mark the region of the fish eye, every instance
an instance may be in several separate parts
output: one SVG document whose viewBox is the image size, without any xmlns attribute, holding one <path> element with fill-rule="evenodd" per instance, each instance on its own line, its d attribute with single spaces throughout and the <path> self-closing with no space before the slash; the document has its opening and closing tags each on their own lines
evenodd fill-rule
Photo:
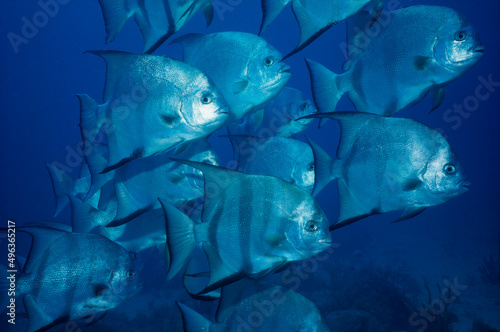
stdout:
<svg viewBox="0 0 500 332">
<path fill-rule="evenodd" d="M 211 103 L 213 98 L 212 97 L 210 94 L 206 94 L 201 97 L 201 103 L 204 104 L 209 104 Z"/>
<path fill-rule="evenodd" d="M 314 163 L 312 162 L 313 163 L 309 163 L 307 167 L 308 172 L 309 171 L 313 171 L 315 167 L 314 168 Z"/>
<path fill-rule="evenodd" d="M 456 33 L 455 38 L 456 41 L 463 41 L 465 40 L 467 36 L 465 32 L 464 31 L 460 31 Z"/>
<path fill-rule="evenodd" d="M 311 221 L 308 222 L 306 228 L 307 231 L 312 232 L 316 231 L 318 229 L 316 223 L 316 222 L 311 220 Z"/>
<path fill-rule="evenodd" d="M 308 104 L 306 103 L 304 103 L 300 105 L 301 110 L 304 110 L 308 108 Z"/>
<path fill-rule="evenodd" d="M 267 57 L 266 57 L 264 61 L 265 66 L 267 66 L 268 67 L 273 65 L 274 63 L 274 58 L 271 56 Z"/>
<path fill-rule="evenodd" d="M 126 276 L 128 280 L 130 280 L 134 279 L 136 275 L 134 271 L 130 270 L 128 270 Z"/>
<path fill-rule="evenodd" d="M 456 167 L 452 164 L 446 164 L 443 169 L 445 173 L 450 175 L 455 173 L 456 171 Z"/>
</svg>

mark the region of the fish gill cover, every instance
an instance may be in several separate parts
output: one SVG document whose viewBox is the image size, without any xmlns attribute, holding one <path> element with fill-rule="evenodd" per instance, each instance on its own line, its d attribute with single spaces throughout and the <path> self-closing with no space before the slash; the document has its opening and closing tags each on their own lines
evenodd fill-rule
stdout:
<svg viewBox="0 0 500 332">
<path fill-rule="evenodd" d="M 96 0 L 90 1 L 44 0 L 33 2 L 5 2 L 0 15 L 1 70 L 2 204 L 0 219 L 0 331 L 497 331 L 500 327 L 500 196 L 498 114 L 500 80 L 498 20 L 500 6 L 497 1 L 361 0 L 340 1 L 272 0 Z"/>
</svg>

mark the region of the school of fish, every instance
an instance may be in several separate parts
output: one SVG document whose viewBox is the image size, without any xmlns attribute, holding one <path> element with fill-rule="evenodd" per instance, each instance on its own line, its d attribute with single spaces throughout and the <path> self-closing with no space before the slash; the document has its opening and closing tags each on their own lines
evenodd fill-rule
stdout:
<svg viewBox="0 0 500 332">
<path fill-rule="evenodd" d="M 431 94 L 435 110 L 443 100 L 445 87 L 473 66 L 485 52 L 477 32 L 463 16 L 449 7 L 415 5 L 393 11 L 384 11 L 384 0 L 315 1 L 293 0 L 262 0 L 263 19 L 258 34 L 234 31 L 181 35 L 171 42 L 183 45 L 183 60 L 151 54 L 201 10 L 210 26 L 217 3 L 210 0 L 99 0 L 105 24 L 106 43 L 112 43 L 128 20 L 133 16 L 144 38 L 143 55 L 117 51 L 88 51 L 104 60 L 106 70 L 103 100 L 99 105 L 90 95 L 79 94 L 83 161 L 77 179 L 51 164 L 47 164 L 56 197 L 55 216 L 70 205 L 72 223 L 38 222 L 17 228 L 34 239 L 27 260 L 19 263 L 17 298 L 23 298 L 28 320 L 27 332 L 43 331 L 67 321 L 96 317 L 95 321 L 142 290 L 141 265 L 135 254 L 156 247 L 164 252 L 168 280 L 183 272 L 184 288 L 195 299 L 220 299 L 215 319 L 205 317 L 178 301 L 185 331 L 245 331 L 241 318 L 252 313 L 252 304 L 266 298 L 280 303 L 261 325 L 251 331 L 330 331 L 315 304 L 291 289 L 265 281 L 264 277 L 286 270 L 290 264 L 323 252 L 333 244 L 332 231 L 373 215 L 394 211 L 403 211 L 397 221 L 408 219 L 466 192 L 471 183 L 448 141 L 438 132 L 412 119 L 390 116 Z M 348 57 L 339 75 L 312 59 L 305 59 L 311 80 L 313 102 L 301 91 L 286 85 L 293 72 L 285 59 L 297 55 L 325 31 L 346 20 Z M 289 3 L 300 29 L 298 45 L 285 56 L 261 36 Z M 335 159 L 310 139 L 298 137 L 316 119 L 333 119 L 340 124 L 341 134 Z M 314 197 L 334 179 L 339 192 L 339 217 L 329 221 Z M 219 129 L 231 145 L 236 165 L 233 169 L 223 168 L 208 138 Z M 343 94 L 347 94 L 357 112 L 338 112 L 335 107 Z M 370 33 L 375 21 L 392 18 L 378 34 Z"/>
</svg>

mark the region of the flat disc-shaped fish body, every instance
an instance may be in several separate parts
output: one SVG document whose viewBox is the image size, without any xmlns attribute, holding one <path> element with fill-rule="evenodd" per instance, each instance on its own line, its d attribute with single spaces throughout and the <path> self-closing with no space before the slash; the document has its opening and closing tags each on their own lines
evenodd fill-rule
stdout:
<svg viewBox="0 0 500 332">
<path fill-rule="evenodd" d="M 218 165 L 218 159 L 212 147 L 206 139 L 202 139 L 187 144 L 187 147 L 182 147 L 171 153 L 165 153 L 133 161 L 116 170 L 114 180 L 116 195 L 118 202 L 118 211 L 115 219 L 117 223 L 125 222 L 131 219 L 140 211 L 145 211 L 155 208 L 160 208 L 159 198 L 177 207 L 190 200 L 203 196 L 203 176 L 200 171 L 186 165 L 171 160 L 174 154 L 176 158 L 181 158 L 197 162 L 201 162 L 212 165 Z"/>
<path fill-rule="evenodd" d="M 196 67 L 208 75 L 223 94 L 231 112 L 229 121 L 238 120 L 248 113 L 260 109 L 280 92 L 290 77 L 290 67 L 281 61 L 282 57 L 281 53 L 261 38 L 255 35 L 241 32 L 222 32 L 208 35 L 189 34 L 181 37 L 174 41 L 182 44 L 185 62 Z"/>
<path fill-rule="evenodd" d="M 305 116 L 316 113 L 317 111 L 312 101 L 307 98 L 301 91 L 290 87 L 285 87 L 278 95 L 278 96 L 265 106 L 264 110 L 255 112 L 247 115 L 239 122 L 234 122 L 229 128 L 230 135 L 238 135 L 242 134 L 260 137 L 281 136 L 288 137 L 296 135 L 309 127 L 313 119 L 298 119 Z"/>
<path fill-rule="evenodd" d="M 316 185 L 315 192 L 332 179 L 338 178 L 338 187 L 340 199 L 340 214 L 337 224 L 345 224 L 373 214 L 399 210 L 405 210 L 400 219 L 409 218 L 417 214 L 427 207 L 441 204 L 467 191 L 468 183 L 463 169 L 449 144 L 440 133 L 412 119 L 382 117 L 365 113 L 351 112 L 331 112 L 330 117 L 339 121 L 342 129 L 341 139 L 337 154 L 339 161 L 333 161 L 318 147 L 313 144 L 316 163 Z"/>
<path fill-rule="evenodd" d="M 184 265 L 188 256 L 197 243 L 201 243 L 208 257 L 210 268 L 210 279 L 203 293 L 209 292 L 245 276 L 262 276 L 272 272 L 289 262 L 309 257 L 326 249 L 331 243 L 331 236 L 328 231 L 328 222 L 320 208 L 309 193 L 298 187 L 276 177 L 259 175 L 248 175 L 205 164 L 182 161 L 201 170 L 205 178 L 205 197 L 201 224 L 195 224 L 179 211 L 169 205 L 163 203 L 167 220 L 167 239 L 171 259 L 168 263 L 169 267 L 169 277 L 173 277 Z"/>
<path fill-rule="evenodd" d="M 300 29 L 300 40 L 296 47 L 287 57 L 303 49 L 331 27 L 344 20 L 356 14 L 365 8 L 370 7 L 373 9 L 372 16 L 375 20 L 383 7 L 384 0 L 320 0 L 315 1 L 299 0 L 262 0 L 263 18 L 260 31 L 261 33 L 269 26 L 288 3 L 292 3 L 292 9 Z"/>
<path fill-rule="evenodd" d="M 104 97 L 105 105 L 97 107 L 97 127 L 104 126 L 108 147 L 108 163 L 103 172 L 117 168 L 129 161 L 167 151 L 183 143 L 207 136 L 219 128 L 227 120 L 227 111 L 223 97 L 208 77 L 197 69 L 182 62 L 162 56 L 142 55 L 110 51 L 108 52 L 94 52 L 105 60 L 107 65 L 107 73 Z M 82 103 L 82 112 L 86 112 L 86 107 Z"/>
<path fill-rule="evenodd" d="M 484 50 L 477 33 L 461 15 L 449 8 L 433 6 L 412 6 L 392 12 L 384 13 L 376 24 L 366 31 L 368 15 L 359 15 L 348 22 L 348 46 L 349 60 L 343 65 L 347 72 L 341 75 L 336 75 L 313 61 L 307 61 L 311 72 L 313 91 L 316 105 L 321 112 L 330 112 L 335 110 L 335 106 L 342 95 L 346 92 L 358 111 L 388 116 L 419 101 L 430 91 L 434 93 L 433 109 L 439 106 L 444 96 L 444 86 L 459 77 L 479 60 Z M 389 22 L 383 25 L 380 22 Z"/>
<path fill-rule="evenodd" d="M 226 332 L 242 330 L 263 331 L 292 331 L 301 332 L 305 331 L 318 332 L 326 332 L 330 331 L 319 310 L 314 303 L 298 293 L 284 287 L 252 280 L 246 279 L 222 288 L 221 298 L 216 317 L 216 324 L 210 321 L 183 304 L 177 303 L 183 316 L 184 330 L 188 332 L 206 330 L 217 332 Z M 268 304 L 269 310 L 259 317 L 263 319 L 260 324 L 256 324 L 255 314 L 262 303 Z"/>
<path fill-rule="evenodd" d="M 32 248 L 25 266 L 23 274 L 18 281 L 17 296 L 23 295 L 29 319 L 29 326 L 28 331 L 34 331 L 51 324 L 55 321 L 61 319 L 75 320 L 114 308 L 126 299 L 136 294 L 141 288 L 137 275 L 133 256 L 117 244 L 99 235 L 78 233 L 70 233 L 43 227 L 26 227 L 18 229 L 32 234 L 33 238 Z"/>
<path fill-rule="evenodd" d="M 256 174 L 274 176 L 296 185 L 310 193 L 312 193 L 314 186 L 314 159 L 312 151 L 308 144 L 295 139 L 281 137 L 259 138 L 247 136 L 230 136 L 231 141 L 234 149 L 239 151 L 238 156 L 238 170 L 247 174 Z"/>
</svg>

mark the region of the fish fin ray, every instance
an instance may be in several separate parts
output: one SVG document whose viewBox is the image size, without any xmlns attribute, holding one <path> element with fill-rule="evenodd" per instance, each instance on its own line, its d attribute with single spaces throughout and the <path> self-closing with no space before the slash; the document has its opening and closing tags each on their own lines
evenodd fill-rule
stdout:
<svg viewBox="0 0 500 332">
<path fill-rule="evenodd" d="M 177 305 L 181 313 L 183 322 L 184 330 L 186 332 L 190 332 L 209 331 L 212 324 L 211 322 L 199 313 L 180 302 L 176 302 L 176 306 Z"/>
<path fill-rule="evenodd" d="M 320 113 L 332 112 L 335 111 L 337 104 L 344 92 L 340 90 L 337 83 L 339 75 L 335 74 L 319 63 L 306 58 L 306 64 L 310 74 L 311 84 L 311 88 L 315 105 Z M 323 118 L 319 125 L 322 126 L 326 120 Z"/>
<path fill-rule="evenodd" d="M 306 138 L 312 150 L 314 158 L 315 183 L 312 195 L 315 196 L 331 181 L 336 178 L 336 176 L 333 171 L 334 169 L 334 165 L 336 161 L 331 157 L 318 145 L 307 137 Z"/>
<path fill-rule="evenodd" d="M 160 199 L 160 202 L 163 209 L 166 225 L 167 241 L 166 252 L 166 259 L 168 274 L 167 276 L 170 281 L 182 268 L 187 262 L 189 256 L 196 246 L 196 242 L 194 232 L 195 223 L 190 218 L 168 203 Z"/>
<path fill-rule="evenodd" d="M 289 2 L 294 0 L 283 1 L 269 0 L 261 0 L 261 4 L 263 15 L 261 24 L 258 35 L 261 35 L 272 23 L 278 16 Z"/>
<path fill-rule="evenodd" d="M 125 24 L 130 18 L 134 13 L 134 11 L 127 11 L 126 0 L 99 0 L 103 16 L 105 22 L 106 38 L 106 44 L 111 43 L 116 37 L 122 29 Z"/>
<path fill-rule="evenodd" d="M 406 208 L 400 217 L 394 221 L 393 222 L 393 223 L 398 222 L 415 217 L 416 216 L 423 212 L 426 208 L 424 207 L 410 207 Z"/>
</svg>

